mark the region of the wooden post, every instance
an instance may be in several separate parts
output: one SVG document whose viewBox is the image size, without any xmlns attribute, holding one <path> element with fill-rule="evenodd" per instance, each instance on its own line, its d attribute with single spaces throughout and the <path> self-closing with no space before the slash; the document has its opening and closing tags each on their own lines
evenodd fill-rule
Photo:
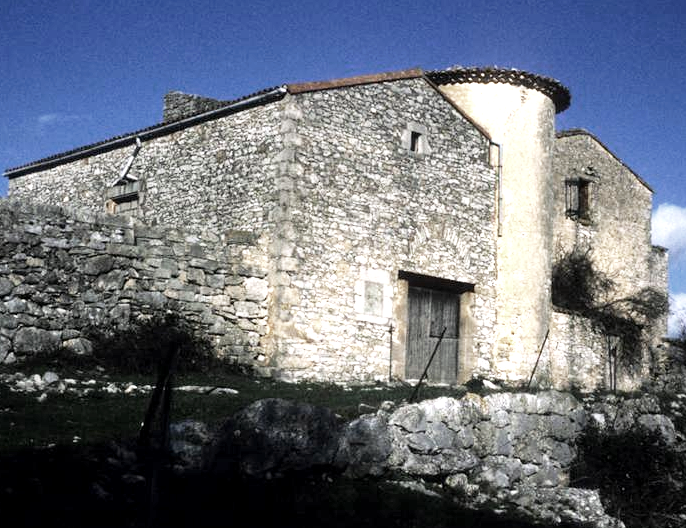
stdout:
<svg viewBox="0 0 686 528">
<path fill-rule="evenodd" d="M 447 327 L 445 325 L 440 335 L 439 339 L 421 376 L 408 402 L 412 403 L 415 399 L 418 393 L 423 380 L 426 376 L 432 362 L 441 343 L 445 333 L 447 331 Z"/>
</svg>

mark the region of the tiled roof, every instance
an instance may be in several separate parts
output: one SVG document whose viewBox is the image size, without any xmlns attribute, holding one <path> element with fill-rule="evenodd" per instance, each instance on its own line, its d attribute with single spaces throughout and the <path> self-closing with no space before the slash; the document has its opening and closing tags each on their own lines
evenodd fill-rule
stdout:
<svg viewBox="0 0 686 528">
<path fill-rule="evenodd" d="M 490 67 L 466 67 L 456 66 L 448 69 L 431 71 L 426 72 L 426 76 L 438 85 L 466 83 L 505 83 L 534 89 L 548 96 L 555 103 L 556 112 L 559 113 L 567 109 L 570 105 L 571 97 L 569 90 L 557 80 L 543 76 L 516 69 L 505 69 L 494 66 Z"/>
<path fill-rule="evenodd" d="M 209 110 L 204 110 L 192 115 L 154 125 L 60 153 L 6 170 L 4 175 L 10 178 L 38 170 L 49 168 L 65 162 L 74 160 L 135 143 L 136 138 L 143 140 L 163 135 L 219 117 L 223 116 L 248 107 L 262 104 L 282 98 L 286 93 L 285 87 L 275 87 L 266 89 L 229 101 L 220 101 L 216 108 Z"/>
<path fill-rule="evenodd" d="M 287 92 L 293 94 L 382 82 L 423 77 L 437 85 L 460 82 L 477 82 L 481 83 L 498 82 L 526 86 L 540 91 L 552 98 L 558 113 L 569 107 L 570 98 L 569 91 L 556 80 L 514 69 L 503 69 L 494 67 L 480 68 L 453 67 L 449 69 L 426 72 L 418 68 L 392 72 L 367 75 L 325 81 L 289 84 L 284 86 L 265 89 L 230 101 L 218 101 L 217 107 L 210 110 L 202 110 L 195 114 L 164 122 L 50 156 L 6 170 L 4 175 L 10 178 L 39 170 L 43 170 L 57 165 L 131 144 L 138 138 L 144 140 L 160 136 L 241 110 L 248 107 L 264 104 L 282 98 Z"/>
<path fill-rule="evenodd" d="M 293 94 L 330 89 L 382 82 L 422 77 L 424 72 L 419 68 L 390 72 L 366 75 L 322 81 L 291 84 L 286 85 L 289 93 Z"/>
<path fill-rule="evenodd" d="M 637 180 L 650 191 L 654 192 L 649 184 L 623 161 L 592 133 L 584 129 L 578 128 L 561 131 L 556 133 L 556 138 L 563 138 L 577 136 L 588 136 L 596 142 L 617 161 L 636 177 Z"/>
</svg>

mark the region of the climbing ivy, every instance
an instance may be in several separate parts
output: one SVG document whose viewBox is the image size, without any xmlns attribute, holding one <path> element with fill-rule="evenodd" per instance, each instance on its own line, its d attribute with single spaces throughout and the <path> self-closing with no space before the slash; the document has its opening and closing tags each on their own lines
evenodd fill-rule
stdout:
<svg viewBox="0 0 686 528">
<path fill-rule="evenodd" d="M 598 330 L 609 336 L 616 336 L 622 344 L 616 348 L 616 361 L 626 368 L 636 367 L 640 364 L 644 339 L 643 330 L 668 312 L 668 300 L 666 294 L 653 288 L 644 288 L 629 296 L 618 296 L 616 292 L 616 284 L 610 277 L 595 266 L 590 249 L 582 250 L 578 248 L 565 254 L 554 263 L 552 274 L 552 301 L 555 306 L 580 315 L 590 320 Z"/>
</svg>

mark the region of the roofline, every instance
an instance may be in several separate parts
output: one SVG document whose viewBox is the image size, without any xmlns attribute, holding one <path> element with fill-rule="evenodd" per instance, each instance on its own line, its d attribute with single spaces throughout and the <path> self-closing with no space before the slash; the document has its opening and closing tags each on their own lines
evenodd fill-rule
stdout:
<svg viewBox="0 0 686 528">
<path fill-rule="evenodd" d="M 420 67 L 403 70 L 365 75 L 322 81 L 299 83 L 285 85 L 291 95 L 317 91 L 333 89 L 400 80 L 417 79 L 421 78 L 449 104 L 454 108 L 483 135 L 492 143 L 492 139 L 488 132 L 475 121 L 458 105 L 447 96 L 439 87 Z"/>
<path fill-rule="evenodd" d="M 493 140 L 489 133 L 466 112 L 455 102 L 442 91 L 441 91 L 439 86 L 435 83 L 426 75 L 422 76 L 426 82 L 449 104 L 465 119 L 472 125 L 491 143 L 496 144 Z"/>
<path fill-rule="evenodd" d="M 571 101 L 571 95 L 568 88 L 556 79 L 527 72 L 523 70 L 502 68 L 496 66 L 482 67 L 466 67 L 457 66 L 443 70 L 426 71 L 427 76 L 438 85 L 477 83 L 482 84 L 497 83 L 521 86 L 539 91 L 551 99 L 554 105 L 557 114 L 569 108 Z"/>
<path fill-rule="evenodd" d="M 580 128 L 575 128 L 562 131 L 556 133 L 556 138 L 561 139 L 566 137 L 570 137 L 584 135 L 590 137 L 606 151 L 617 161 L 629 171 L 633 174 L 636 179 L 648 190 L 652 193 L 654 193 L 653 189 L 643 178 L 624 162 L 596 136 L 587 130 Z"/>
<path fill-rule="evenodd" d="M 334 79 L 326 81 L 307 82 L 290 84 L 285 86 L 290 94 L 296 94 L 346 87 L 390 81 L 423 77 L 425 72 L 420 68 L 413 68 L 404 70 L 373 74 Z"/>
<path fill-rule="evenodd" d="M 35 161 L 28 164 L 8 169 L 3 174 L 9 179 L 41 170 L 45 170 L 67 162 L 73 161 L 135 143 L 136 139 L 143 141 L 169 134 L 209 120 L 221 117 L 249 108 L 262 105 L 282 98 L 287 94 L 286 86 L 279 86 L 232 101 L 221 107 L 175 121 L 159 124 L 94 144 L 91 144 Z"/>
</svg>

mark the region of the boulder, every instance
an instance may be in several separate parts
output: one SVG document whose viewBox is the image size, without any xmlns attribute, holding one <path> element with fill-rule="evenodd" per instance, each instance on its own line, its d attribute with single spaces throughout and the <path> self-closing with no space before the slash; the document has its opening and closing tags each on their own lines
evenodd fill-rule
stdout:
<svg viewBox="0 0 686 528">
<path fill-rule="evenodd" d="M 19 329 L 15 334 L 13 342 L 15 352 L 26 354 L 34 352 L 53 348 L 59 345 L 59 336 L 53 332 L 32 327 L 25 327 Z"/>
<path fill-rule="evenodd" d="M 380 475 L 384 473 L 387 467 L 387 460 L 391 452 L 392 446 L 391 439 L 388 428 L 388 421 L 384 412 L 377 415 L 365 415 L 347 424 L 343 430 L 337 460 L 339 465 L 347 464 L 346 475 L 353 477 L 357 477 L 365 475 Z"/>
<path fill-rule="evenodd" d="M 205 466 L 212 472 L 237 471 L 244 475 L 260 478 L 319 467 L 337 467 L 341 469 L 349 462 L 338 453 L 343 424 L 341 419 L 327 408 L 280 399 L 266 399 L 255 402 L 233 416 L 222 426 L 206 457 Z"/>
<path fill-rule="evenodd" d="M 210 444 L 213 437 L 207 425 L 202 422 L 193 420 L 185 420 L 170 425 L 170 449 L 175 461 L 174 469 L 181 472 L 197 471 L 201 469 L 203 464 L 203 456 L 205 451 Z"/>
</svg>

